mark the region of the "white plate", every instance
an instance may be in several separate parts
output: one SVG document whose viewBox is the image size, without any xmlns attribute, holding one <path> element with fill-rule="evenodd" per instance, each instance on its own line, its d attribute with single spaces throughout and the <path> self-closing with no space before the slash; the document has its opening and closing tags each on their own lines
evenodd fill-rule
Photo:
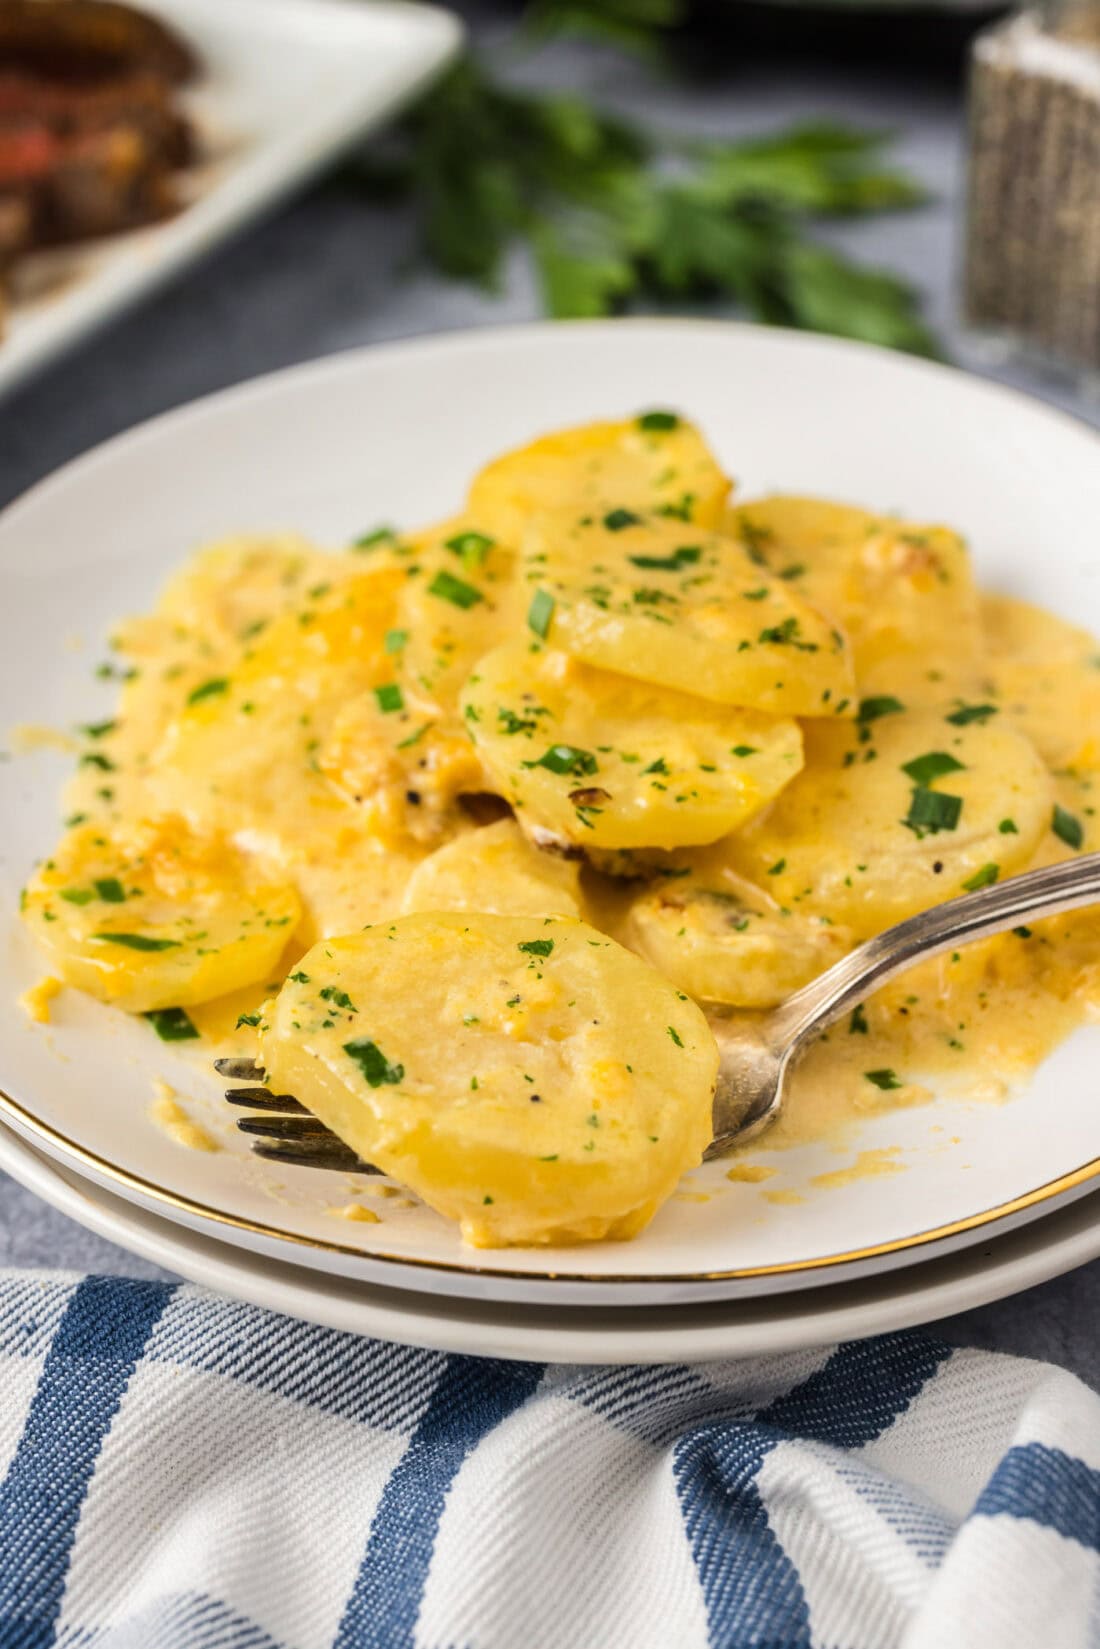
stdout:
<svg viewBox="0 0 1100 1649">
<path fill-rule="evenodd" d="M 348 4 L 333 0 L 141 0 L 186 36 L 203 61 L 203 74 L 182 98 L 196 120 L 204 150 L 198 166 L 181 176 L 181 190 L 190 204 L 173 221 L 34 257 L 18 268 L 18 288 L 32 294 L 14 305 L 0 345 L 0 393 L 195 260 L 277 202 L 355 138 L 379 124 L 437 71 L 461 42 L 462 27 L 454 16 L 433 6 L 385 0 Z"/>
<path fill-rule="evenodd" d="M 700 1305 L 610 1309 L 514 1305 L 435 1297 L 328 1275 L 238 1249 L 135 1206 L 33 1149 L 13 1133 L 0 1126 L 0 1168 L 58 1210 L 107 1239 L 195 1283 L 266 1309 L 348 1332 L 464 1354 L 565 1363 L 643 1364 L 693 1362 L 774 1354 L 908 1328 L 980 1306 L 1037 1285 L 1100 1255 L 1100 1194 L 1093 1194 L 1021 1230 L 959 1253 L 906 1268 L 903 1272 L 768 1298 Z"/>
<path fill-rule="evenodd" d="M 89 679 L 96 652 L 71 652 L 71 636 L 102 637 L 120 613 L 149 603 L 163 578 L 198 541 L 241 527 L 296 527 L 339 544 L 376 519 L 421 520 L 453 508 L 472 469 L 491 453 L 552 424 L 654 404 L 681 405 L 698 417 L 747 494 L 772 486 L 832 494 L 954 522 L 971 537 L 982 582 L 1028 595 L 1100 631 L 1100 440 L 1067 418 L 1001 389 L 925 363 L 838 341 L 722 324 L 644 321 L 498 330 L 366 351 L 262 380 L 153 422 L 66 468 L 0 517 L 0 725 L 27 720 L 69 724 L 107 714 L 110 698 Z M 710 1201 L 673 1200 L 638 1241 L 567 1250 L 470 1253 L 450 1225 L 423 1208 L 391 1209 L 377 1226 L 338 1221 L 329 1210 L 347 1194 L 336 1176 L 259 1165 L 232 1131 L 213 1076 L 157 1042 L 148 1027 L 67 993 L 48 1034 L 24 1021 L 14 997 L 42 968 L 14 913 L 17 888 L 56 830 L 57 792 L 69 760 L 46 753 L 0 766 L 0 806 L 5 822 L 0 892 L 8 916 L 0 975 L 0 1102 L 10 1123 L 121 1194 L 252 1249 L 380 1283 L 483 1298 L 665 1304 L 798 1287 L 903 1263 L 1035 1215 L 1084 1190 L 1100 1170 L 1095 1078 L 1099 1030 L 1078 1032 L 1007 1107 L 949 1101 L 868 1121 L 858 1146 L 900 1145 L 907 1172 L 811 1194 L 797 1207 L 769 1204 L 759 1186 L 729 1184 L 719 1163 L 692 1176 Z M 154 1074 L 193 1094 L 201 1120 L 221 1130 L 227 1149 L 213 1158 L 178 1148 L 146 1119 Z M 775 1158 L 784 1176 L 768 1185 L 795 1188 L 845 1160 L 821 1145 Z"/>
</svg>

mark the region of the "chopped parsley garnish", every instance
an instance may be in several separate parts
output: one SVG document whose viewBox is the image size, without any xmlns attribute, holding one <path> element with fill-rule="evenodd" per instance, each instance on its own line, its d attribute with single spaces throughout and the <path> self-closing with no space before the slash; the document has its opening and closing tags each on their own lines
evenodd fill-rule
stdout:
<svg viewBox="0 0 1100 1649">
<path fill-rule="evenodd" d="M 408 643 L 409 635 L 405 629 L 394 628 L 387 631 L 384 640 L 384 648 L 387 654 L 394 654 L 402 651 Z"/>
<path fill-rule="evenodd" d="M 374 688 L 374 693 L 379 709 L 386 714 L 404 709 L 404 699 L 401 687 L 395 683 L 389 683 Z"/>
<path fill-rule="evenodd" d="M 352 548 L 360 551 L 370 549 L 383 544 L 395 545 L 398 538 L 397 530 L 388 525 L 381 525 L 352 540 Z"/>
<path fill-rule="evenodd" d="M 261 1015 L 259 1011 L 255 1011 L 250 1013 L 243 1013 L 238 1016 L 235 1028 L 239 1028 L 243 1026 L 258 1027 L 261 1020 Z"/>
<path fill-rule="evenodd" d="M 603 524 L 609 531 L 620 531 L 630 526 L 640 524 L 641 518 L 631 510 L 624 508 L 615 508 L 603 516 Z"/>
<path fill-rule="evenodd" d="M 106 772 L 114 771 L 114 763 L 106 756 L 99 752 L 87 752 L 80 757 L 80 766 L 91 766 Z"/>
<path fill-rule="evenodd" d="M 161 1041 L 171 1042 L 195 1039 L 199 1037 L 199 1032 L 184 1009 L 177 1007 L 146 1011 L 143 1015 L 152 1025 Z"/>
<path fill-rule="evenodd" d="M 945 830 L 952 830 L 957 827 L 963 806 L 962 798 L 920 786 L 913 790 L 908 814 L 901 822 L 920 836 Z"/>
<path fill-rule="evenodd" d="M 1051 827 L 1056 836 L 1072 849 L 1078 850 L 1083 846 L 1084 832 L 1080 819 L 1056 803 L 1053 810 Z"/>
<path fill-rule="evenodd" d="M 1000 869 L 998 864 L 991 862 L 987 862 L 962 883 L 963 888 L 969 891 L 976 891 L 987 886 L 993 885 L 998 880 Z"/>
<path fill-rule="evenodd" d="M 402 1064 L 389 1062 L 375 1042 L 368 1038 L 357 1038 L 343 1045 L 343 1050 L 359 1067 L 364 1078 L 370 1087 L 375 1088 L 385 1084 L 397 1084 L 403 1080 L 405 1072 Z"/>
<path fill-rule="evenodd" d="M 963 770 L 965 765 L 948 752 L 933 751 L 903 764 L 902 769 L 917 785 L 927 787 L 937 778 L 949 773 Z"/>
<path fill-rule="evenodd" d="M 656 774 L 667 776 L 669 775 L 669 769 L 663 757 L 659 757 L 641 771 L 643 775 Z"/>
<path fill-rule="evenodd" d="M 755 589 L 741 592 L 743 599 L 755 602 L 765 599 L 769 593 L 766 585 Z"/>
<path fill-rule="evenodd" d="M 550 939 L 538 939 L 518 943 L 517 947 L 520 952 L 539 957 L 548 957 L 554 949 L 554 941 Z"/>
<path fill-rule="evenodd" d="M 113 719 L 101 722 L 81 725 L 80 731 L 90 738 L 97 739 L 105 736 L 116 728 L 117 722 Z"/>
<path fill-rule="evenodd" d="M 193 705 L 209 698 L 221 695 L 228 691 L 229 683 L 228 678 L 223 677 L 211 678 L 195 687 L 187 696 L 187 705 Z"/>
<path fill-rule="evenodd" d="M 428 587 L 428 593 L 447 601 L 463 610 L 467 610 L 485 599 L 482 592 L 472 585 L 456 577 L 446 570 L 439 570 Z"/>
<path fill-rule="evenodd" d="M 638 427 L 644 431 L 656 431 L 665 432 L 673 430 L 679 426 L 680 420 L 677 414 L 666 411 L 655 410 L 640 415 L 637 420 Z"/>
<path fill-rule="evenodd" d="M 684 1044 L 680 1036 L 674 1027 L 670 1025 L 667 1028 L 668 1034 L 673 1042 L 678 1047 L 683 1048 Z"/>
<path fill-rule="evenodd" d="M 100 899 L 109 903 L 121 903 L 125 901 L 126 895 L 124 888 L 118 879 L 113 877 L 95 879 L 93 886 Z"/>
<path fill-rule="evenodd" d="M 540 589 L 535 592 L 530 603 L 527 615 L 527 622 L 530 629 L 544 641 L 547 637 L 555 608 L 555 598 L 547 591 Z"/>
<path fill-rule="evenodd" d="M 92 902 L 96 895 L 92 889 L 72 888 L 61 889 L 59 896 L 65 901 L 77 906 L 82 906 Z"/>
<path fill-rule="evenodd" d="M 628 557 L 629 562 L 640 569 L 677 572 L 687 566 L 697 564 L 701 556 L 701 549 L 696 546 L 678 546 L 669 556 L 637 555 Z"/>
<path fill-rule="evenodd" d="M 526 768 L 544 768 L 556 774 L 574 776 L 588 776 L 598 772 L 598 764 L 595 756 L 589 751 L 566 744 L 557 744 L 552 746 L 537 760 L 521 764 Z"/>
<path fill-rule="evenodd" d="M 732 747 L 731 753 L 738 758 L 745 758 L 753 754 L 758 753 L 758 748 L 743 744 Z"/>
<path fill-rule="evenodd" d="M 998 707 L 992 704 L 982 703 L 972 705 L 962 704 L 954 711 L 948 714 L 945 719 L 950 723 L 957 726 L 965 726 L 974 723 L 983 723 L 998 712 Z"/>
<path fill-rule="evenodd" d="M 848 1029 L 850 1034 L 868 1034 L 869 1029 L 863 1004 L 858 1004 L 853 1010 L 850 1017 Z"/>
<path fill-rule="evenodd" d="M 93 939 L 121 946 L 140 952 L 160 952 L 180 947 L 180 941 L 153 937 L 144 934 L 120 932 L 100 932 L 92 935 Z"/>
<path fill-rule="evenodd" d="M 472 569 L 483 564 L 490 550 L 495 545 L 495 540 L 478 531 L 470 530 L 458 534 L 445 541 L 445 547 L 460 557 L 465 567 Z"/>
<path fill-rule="evenodd" d="M 778 572 L 777 576 L 784 581 L 788 581 L 796 579 L 802 576 L 807 569 L 804 563 L 794 563 Z"/>
<path fill-rule="evenodd" d="M 396 747 L 399 750 L 408 748 L 416 744 L 427 732 L 433 724 L 430 722 L 426 722 L 409 736 L 399 742 Z"/>
<path fill-rule="evenodd" d="M 300 970 L 291 973 L 288 977 L 291 981 L 302 984 L 308 984 L 311 976 Z"/>
<path fill-rule="evenodd" d="M 900 713 L 905 710 L 904 704 L 894 696 L 888 694 L 864 699 L 860 703 L 856 718 L 863 723 L 868 723 L 889 714 Z"/>
<path fill-rule="evenodd" d="M 1018 834 L 1018 828 L 1014 820 L 1010 817 L 1006 817 L 1000 821 L 998 828 L 1000 834 Z"/>
<path fill-rule="evenodd" d="M 769 643 L 775 645 L 790 645 L 801 651 L 817 651 L 817 644 L 800 640 L 800 623 L 796 617 L 790 616 L 777 625 L 768 627 L 762 630 L 758 638 L 760 643 Z"/>
<path fill-rule="evenodd" d="M 522 733 L 528 733 L 535 730 L 538 722 L 532 717 L 525 717 L 506 707 L 498 707 L 497 716 L 497 724 L 498 732 L 505 735 L 516 735 Z"/>
<path fill-rule="evenodd" d="M 339 987 L 329 985 L 321 989 L 319 993 L 320 998 L 332 1003 L 335 1007 L 353 1012 L 358 1012 L 349 995 Z"/>
<path fill-rule="evenodd" d="M 875 1070 L 863 1072 L 864 1078 L 881 1090 L 886 1091 L 899 1089 L 904 1085 L 892 1068 L 881 1068 Z"/>
<path fill-rule="evenodd" d="M 774 876 L 781 874 L 786 867 L 786 858 L 781 858 L 768 868 L 767 875 Z"/>
</svg>

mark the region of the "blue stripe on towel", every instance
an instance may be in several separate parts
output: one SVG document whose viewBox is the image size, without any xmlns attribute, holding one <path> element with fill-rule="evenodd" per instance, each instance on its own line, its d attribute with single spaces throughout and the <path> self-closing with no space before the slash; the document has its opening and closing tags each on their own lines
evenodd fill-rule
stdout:
<svg viewBox="0 0 1100 1649">
<path fill-rule="evenodd" d="M 797 1571 L 773 1532 L 755 1480 L 766 1456 L 787 1438 L 806 1438 L 850 1449 L 866 1444 L 886 1430 L 908 1407 L 951 1352 L 947 1345 L 914 1336 L 897 1335 L 841 1347 L 825 1364 L 791 1392 L 773 1401 L 749 1420 L 709 1422 L 686 1431 L 674 1450 L 674 1475 L 685 1525 L 704 1594 L 712 1641 L 718 1649 L 798 1649 L 811 1643 L 809 1612 Z"/>
<path fill-rule="evenodd" d="M 529 1398 L 540 1381 L 544 1366 L 451 1356 L 404 1454 L 388 1480 L 374 1518 L 367 1547 L 333 1649 L 402 1649 L 411 1645 L 446 1495 L 462 1464 L 476 1445 Z"/>
<path fill-rule="evenodd" d="M 0 1490 L 0 1649 L 43 1649 L 53 1641 L 72 1545 L 82 1505 L 102 1445 L 150 1333 L 176 1286 L 91 1276 L 79 1285 L 65 1310 L 45 1358 L 42 1374 L 15 1454 Z"/>
<path fill-rule="evenodd" d="M 973 1515 L 982 1516 L 1010 1515 L 1039 1523 L 1092 1549 L 1100 1552 L 1100 1473 L 1057 1448 L 1033 1443 L 1010 1448 L 1002 1460 L 975 1505 Z"/>
</svg>

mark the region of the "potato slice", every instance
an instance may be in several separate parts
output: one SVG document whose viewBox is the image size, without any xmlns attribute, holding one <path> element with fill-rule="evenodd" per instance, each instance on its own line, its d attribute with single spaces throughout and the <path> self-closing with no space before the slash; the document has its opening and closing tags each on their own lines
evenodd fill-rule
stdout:
<svg viewBox="0 0 1100 1649">
<path fill-rule="evenodd" d="M 262 1039 L 263 1060 L 276 1090 L 292 1092 L 363 1157 L 409 1186 L 435 1210 L 460 1222 L 464 1240 L 479 1246 L 562 1243 L 633 1236 L 645 1225 L 687 1169 L 698 1164 L 711 1135 L 711 1100 L 719 1060 L 714 1039 L 700 1010 L 639 959 L 596 930 L 572 919 L 438 913 L 414 915 L 317 946 L 304 957 L 267 1013 Z"/>
<path fill-rule="evenodd" d="M 984 669 L 978 595 L 965 541 L 950 529 L 879 516 L 854 507 L 811 498 L 773 496 L 729 510 L 725 525 L 768 572 L 783 579 L 795 593 L 826 614 L 844 630 L 850 640 L 861 697 L 892 692 L 911 704 L 938 704 L 954 693 L 970 697 L 979 690 Z"/>
<path fill-rule="evenodd" d="M 468 495 L 468 512 L 485 530 L 504 543 L 517 544 L 530 518 L 543 510 L 597 504 L 666 511 L 682 522 L 693 521 L 707 528 L 717 524 L 731 485 L 695 425 L 675 414 L 658 412 L 624 420 L 596 422 L 552 432 L 489 463 L 475 478 Z"/>
<path fill-rule="evenodd" d="M 755 1009 L 771 1008 L 831 966 L 853 947 L 853 935 L 824 917 L 802 916 L 780 908 L 762 891 L 732 876 L 664 880 L 640 894 L 630 908 L 628 941 L 662 973 L 696 999 Z"/>
<path fill-rule="evenodd" d="M 444 711 L 455 712 L 462 684 L 480 657 L 523 626 L 525 589 L 518 581 L 516 554 L 481 531 L 473 520 L 457 518 L 411 540 L 419 573 L 407 580 L 399 598 L 393 648 L 403 681 Z"/>
<path fill-rule="evenodd" d="M 425 859 L 410 879 L 402 906 L 403 913 L 452 910 L 473 910 L 489 914 L 530 915 L 558 914 L 579 917 L 581 913 L 578 864 L 534 848 L 514 819 L 502 819 L 449 842 Z"/>
<path fill-rule="evenodd" d="M 23 905 L 25 921 L 65 982 L 130 1012 L 200 1003 L 265 978 L 276 963 L 298 920 L 301 909 L 296 891 L 220 839 L 194 835 L 179 817 L 135 824 L 111 840 L 92 824 L 72 829 L 28 884 Z"/>
<path fill-rule="evenodd" d="M 754 712 L 727 707 L 595 669 L 532 641 L 506 643 L 482 660 L 462 696 L 466 719 L 485 765 L 531 834 L 586 848 L 673 847 L 714 841 L 750 817 L 800 769 L 802 739 L 797 724 Z"/>
<path fill-rule="evenodd" d="M 742 546 L 675 521 L 619 509 L 582 515 L 575 510 L 542 516 L 533 522 L 523 542 L 525 574 L 534 595 L 531 620 L 553 644 L 594 665 L 729 704 L 744 705 L 782 715 L 824 716 L 851 710 L 854 681 L 847 645 L 839 629 L 807 604 L 784 582 L 764 575 Z"/>
<path fill-rule="evenodd" d="M 1032 741 L 1052 769 L 1074 768 L 1095 772 L 1100 766 L 1100 651 L 1095 636 L 1031 604 L 1005 597 L 987 596 L 982 601 L 983 630 L 986 643 L 986 672 L 993 699 Z"/>
<path fill-rule="evenodd" d="M 1026 867 L 1052 818 L 1052 780 L 1031 744 L 1001 716 L 958 722 L 959 712 L 948 705 L 937 710 L 887 711 L 850 727 L 820 722 L 807 732 L 806 767 L 766 814 L 728 842 L 728 864 L 790 909 L 829 916 L 864 937 L 929 906 Z"/>
</svg>

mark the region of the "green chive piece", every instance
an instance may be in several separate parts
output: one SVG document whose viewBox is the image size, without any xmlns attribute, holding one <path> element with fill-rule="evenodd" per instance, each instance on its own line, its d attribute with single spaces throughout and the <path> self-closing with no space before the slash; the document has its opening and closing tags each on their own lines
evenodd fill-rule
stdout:
<svg viewBox="0 0 1100 1649">
<path fill-rule="evenodd" d="M 1056 804 L 1053 810 L 1051 827 L 1056 836 L 1072 849 L 1078 850 L 1082 847 L 1084 839 L 1084 830 L 1081 821 L 1073 814 Z"/>
<path fill-rule="evenodd" d="M 473 569 L 482 565 L 496 541 L 481 532 L 471 530 L 460 533 L 445 541 L 445 548 L 458 555 L 466 568 Z"/>
<path fill-rule="evenodd" d="M 902 823 L 920 836 L 945 830 L 952 830 L 957 827 L 963 807 L 963 798 L 918 786 L 912 793 L 909 811 Z"/>
<path fill-rule="evenodd" d="M 964 764 L 948 752 L 933 751 L 901 765 L 903 770 L 917 785 L 928 786 L 937 778 L 951 772 L 964 770 Z"/>
<path fill-rule="evenodd" d="M 674 1027 L 670 1025 L 666 1028 L 669 1035 L 674 1044 L 678 1047 L 683 1048 L 684 1044 L 680 1036 Z"/>
<path fill-rule="evenodd" d="M 439 570 L 428 587 L 428 593 L 447 601 L 463 610 L 467 610 L 485 599 L 482 592 L 475 587 L 455 577 L 445 570 Z"/>
<path fill-rule="evenodd" d="M 109 903 L 121 903 L 125 901 L 126 895 L 124 888 L 118 879 L 113 877 L 109 877 L 95 880 L 93 885 L 100 899 Z"/>
<path fill-rule="evenodd" d="M 228 678 L 220 677 L 210 679 L 198 685 L 187 696 L 187 705 L 194 705 L 206 699 L 224 694 L 228 690 L 229 684 Z"/>
<path fill-rule="evenodd" d="M 678 415 L 669 411 L 653 410 L 640 415 L 637 419 L 637 427 L 643 431 L 666 432 L 679 428 L 680 420 Z"/>
<path fill-rule="evenodd" d="M 629 509 L 623 508 L 616 508 L 605 514 L 603 518 L 603 526 L 611 531 L 619 531 L 631 526 L 641 524 L 641 517 Z"/>
<path fill-rule="evenodd" d="M 960 704 L 956 710 L 948 714 L 945 719 L 950 723 L 957 726 L 965 726 L 974 723 L 983 723 L 998 712 L 998 706 L 982 702 L 981 704 Z"/>
<path fill-rule="evenodd" d="M 381 525 L 352 540 L 352 548 L 358 551 L 364 551 L 385 544 L 393 545 L 397 543 L 398 535 L 396 529 L 388 525 Z"/>
<path fill-rule="evenodd" d="M 161 952 L 173 948 L 180 948 L 180 941 L 153 937 L 142 934 L 121 932 L 99 932 L 90 936 L 95 940 L 120 946 L 141 952 Z"/>
<path fill-rule="evenodd" d="M 529 628 L 544 641 L 547 637 L 556 604 L 553 596 L 547 591 L 538 589 L 533 596 L 528 610 L 527 621 Z"/>
<path fill-rule="evenodd" d="M 856 717 L 860 722 L 868 723 L 889 714 L 900 713 L 905 710 L 905 705 L 895 697 L 888 694 L 864 699 L 860 703 Z"/>
<path fill-rule="evenodd" d="M 899 1089 L 904 1085 L 892 1068 L 881 1068 L 875 1070 L 863 1072 L 864 1078 L 881 1090 L 886 1091 Z"/>
<path fill-rule="evenodd" d="M 152 1025 L 160 1039 L 166 1042 L 184 1041 L 199 1038 L 199 1032 L 184 1009 L 177 1007 L 148 1011 L 143 1015 Z"/>
<path fill-rule="evenodd" d="M 668 556 L 639 555 L 627 557 L 630 563 L 640 569 L 677 572 L 688 566 L 697 564 L 701 557 L 701 549 L 696 546 L 679 546 Z"/>
<path fill-rule="evenodd" d="M 963 881 L 962 886 L 968 891 L 976 891 L 984 887 L 992 885 L 997 882 L 1000 872 L 999 864 L 988 862 L 983 865 L 970 877 Z"/>
<path fill-rule="evenodd" d="M 598 772 L 598 764 L 595 755 L 586 750 L 566 744 L 552 745 L 538 760 L 522 763 L 524 768 L 544 768 L 556 774 L 574 776 L 589 776 Z"/>
<path fill-rule="evenodd" d="M 399 684 L 389 683 L 374 688 L 374 693 L 379 709 L 386 714 L 402 710 L 404 706 L 403 692 Z"/>
</svg>

